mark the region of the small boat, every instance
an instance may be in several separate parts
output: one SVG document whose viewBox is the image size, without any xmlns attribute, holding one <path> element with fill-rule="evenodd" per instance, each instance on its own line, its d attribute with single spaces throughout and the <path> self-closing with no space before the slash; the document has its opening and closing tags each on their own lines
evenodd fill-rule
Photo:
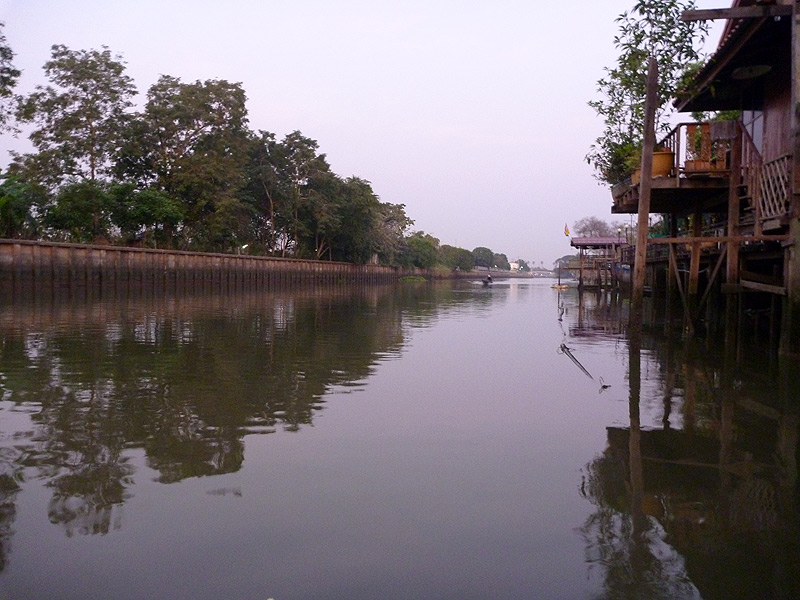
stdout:
<svg viewBox="0 0 800 600">
<path fill-rule="evenodd" d="M 490 287 L 493 283 L 491 275 L 488 275 L 486 279 L 482 280 L 482 283 L 483 287 Z"/>
<path fill-rule="evenodd" d="M 567 285 L 561 283 L 561 269 L 560 264 L 557 270 L 558 272 L 558 283 L 551 286 L 552 289 L 563 290 L 567 289 Z"/>
</svg>

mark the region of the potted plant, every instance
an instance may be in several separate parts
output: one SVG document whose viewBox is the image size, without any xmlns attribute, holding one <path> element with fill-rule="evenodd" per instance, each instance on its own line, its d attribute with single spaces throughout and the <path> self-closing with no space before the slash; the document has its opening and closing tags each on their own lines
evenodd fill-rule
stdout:
<svg viewBox="0 0 800 600">
<path fill-rule="evenodd" d="M 657 133 L 667 133 L 670 128 L 671 105 L 669 99 L 674 97 L 682 81 L 682 76 L 687 64 L 692 65 L 701 58 L 699 53 L 707 28 L 704 23 L 680 21 L 682 13 L 693 6 L 692 0 L 635 0 L 631 9 L 621 14 L 617 19 L 620 26 L 619 34 L 615 38 L 615 44 L 620 53 L 614 65 L 607 68 L 597 87 L 600 97 L 588 103 L 605 123 L 603 132 L 590 147 L 586 160 L 597 169 L 597 179 L 613 184 L 606 166 L 613 161 L 610 152 L 619 144 L 633 144 L 639 147 L 644 136 L 646 81 L 647 66 L 651 56 L 658 60 L 659 72 L 655 126 Z M 673 171 L 674 154 L 669 161 L 669 169 L 665 172 L 661 169 L 653 172 L 657 176 Z M 655 160 L 668 162 L 669 154 Z"/>
<path fill-rule="evenodd" d="M 665 146 L 657 145 L 653 152 L 652 175 L 654 178 L 659 177 L 668 177 L 671 173 L 674 167 L 675 155 L 671 149 Z"/>
</svg>

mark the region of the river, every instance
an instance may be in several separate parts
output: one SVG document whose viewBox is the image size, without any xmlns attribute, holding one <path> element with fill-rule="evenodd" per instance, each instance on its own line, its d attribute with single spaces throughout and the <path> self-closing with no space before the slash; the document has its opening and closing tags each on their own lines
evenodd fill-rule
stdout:
<svg viewBox="0 0 800 600">
<path fill-rule="evenodd" d="M 797 480 L 799 402 L 774 356 L 753 339 L 726 353 L 713 340 L 668 334 L 654 309 L 649 312 L 640 356 L 629 353 L 626 300 L 615 295 L 553 290 L 547 280 L 507 280 L 486 288 L 468 281 L 207 296 L 56 303 L 21 302 L 1 307 L 0 326 L 0 599 L 396 599 L 794 598 L 800 591 L 800 545 Z M 641 375 L 641 388 L 629 385 L 632 364 Z"/>
</svg>

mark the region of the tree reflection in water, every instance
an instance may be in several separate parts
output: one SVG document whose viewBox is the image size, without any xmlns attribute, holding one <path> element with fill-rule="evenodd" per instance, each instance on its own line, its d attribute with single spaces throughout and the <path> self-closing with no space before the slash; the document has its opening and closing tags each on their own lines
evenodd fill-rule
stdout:
<svg viewBox="0 0 800 600">
<path fill-rule="evenodd" d="M 350 385 L 369 375 L 379 356 L 399 351 L 404 339 L 402 307 L 413 303 L 415 319 L 433 318 L 448 307 L 447 297 L 426 304 L 424 296 L 432 290 L 372 286 L 364 290 L 340 286 L 336 289 L 188 297 L 177 300 L 145 298 L 94 303 L 13 305 L 0 312 L 0 340 L 3 362 L 0 372 L 0 399 L 10 407 L 27 407 L 35 428 L 31 435 L 0 449 L 0 561 L 4 566 L 16 511 L 15 501 L 23 471 L 41 478 L 53 490 L 47 513 L 50 521 L 63 527 L 67 534 L 102 535 L 121 527 L 121 507 L 133 494 L 136 479 L 128 450 L 141 447 L 161 483 L 238 471 L 244 462 L 244 435 L 273 433 L 278 427 L 291 432 L 311 423 L 315 413 L 324 407 L 323 396 L 334 385 Z M 392 318 L 373 318 L 380 309 Z"/>
<path fill-rule="evenodd" d="M 16 497 L 21 488 L 19 483 L 22 479 L 22 467 L 17 464 L 18 452 L 13 448 L 2 447 L 0 451 L 0 572 L 5 569 L 8 559 L 12 537 L 14 532 L 13 525 L 16 515 Z"/>
</svg>

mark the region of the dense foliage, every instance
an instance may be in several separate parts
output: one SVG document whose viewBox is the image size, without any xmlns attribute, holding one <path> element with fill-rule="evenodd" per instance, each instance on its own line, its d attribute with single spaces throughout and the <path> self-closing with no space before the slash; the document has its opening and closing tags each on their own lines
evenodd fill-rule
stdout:
<svg viewBox="0 0 800 600">
<path fill-rule="evenodd" d="M 366 179 L 354 176 L 343 178 L 333 172 L 316 141 L 295 130 L 280 139 L 273 133 L 249 128 L 245 89 L 240 84 L 218 79 L 188 82 L 164 74 L 147 91 L 144 105 L 137 111 L 132 103 L 137 91 L 121 57 L 108 49 L 75 51 L 56 44 L 43 70 L 47 81 L 25 97 L 13 94 L 20 72 L 13 67 L 14 54 L 6 42 L 0 22 L 0 130 L 14 131 L 16 122 L 24 126 L 34 151 L 14 154 L 6 173 L 0 174 L 0 237 L 44 239 L 306 258 L 364 263 L 372 262 L 410 267 L 471 270 L 477 262 L 473 251 L 440 245 L 438 239 L 424 232 L 408 233 L 413 223 L 402 204 L 382 203 Z M 505 256 L 489 252 L 487 264 L 508 265 Z"/>
<path fill-rule="evenodd" d="M 658 80 L 656 122 L 657 131 L 663 134 L 668 131 L 671 107 L 669 103 L 685 80 L 684 73 L 701 59 L 698 48 L 702 43 L 708 28 L 704 22 L 684 22 L 679 19 L 683 12 L 694 8 L 694 0 L 637 0 L 632 8 L 618 16 L 619 32 L 614 39 L 614 45 L 619 51 L 615 66 L 605 69 L 605 76 L 596 83 L 600 98 L 588 103 L 604 121 L 604 131 L 591 146 L 585 160 L 594 167 L 599 180 L 613 184 L 632 171 L 640 156 L 644 130 L 646 85 L 649 57 L 654 57 L 658 65 Z"/>
</svg>

